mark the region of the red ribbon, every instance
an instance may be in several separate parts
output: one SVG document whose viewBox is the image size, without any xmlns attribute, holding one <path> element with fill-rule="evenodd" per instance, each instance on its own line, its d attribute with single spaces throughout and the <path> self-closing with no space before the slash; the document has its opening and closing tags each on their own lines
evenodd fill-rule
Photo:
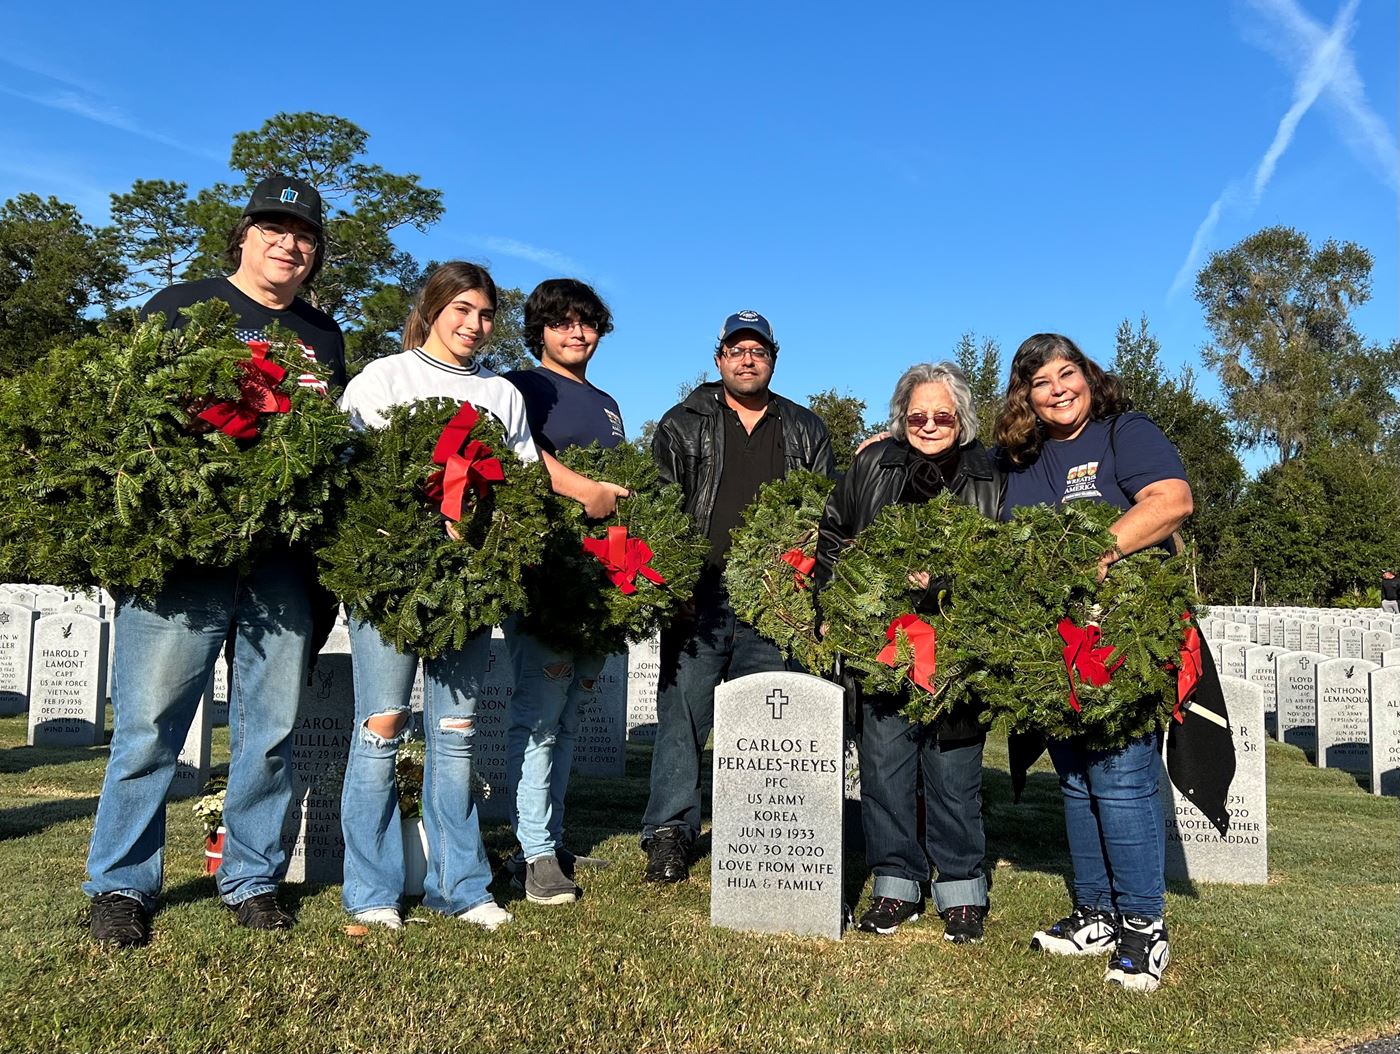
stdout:
<svg viewBox="0 0 1400 1054">
<path fill-rule="evenodd" d="M 793 577 L 796 587 L 800 590 L 805 590 L 807 586 L 806 578 L 810 576 L 815 566 L 815 557 L 805 555 L 802 549 L 798 547 L 792 549 L 781 555 L 780 560 L 795 568 Z"/>
<path fill-rule="evenodd" d="M 473 489 L 478 497 L 486 497 L 491 483 L 504 481 L 503 469 L 489 447 L 480 441 L 469 440 L 469 433 L 479 419 L 479 415 L 471 403 L 464 403 L 444 428 L 435 446 L 432 461 L 445 467 L 430 475 L 424 485 L 424 491 L 431 500 L 440 501 L 441 512 L 452 521 L 460 521 L 467 488 Z"/>
<path fill-rule="evenodd" d="M 274 389 L 286 376 L 285 368 L 266 359 L 271 344 L 264 341 L 248 341 L 252 357 L 239 363 L 243 371 L 237 382 L 240 390 L 240 400 L 218 402 L 201 411 L 196 417 L 239 441 L 257 438 L 259 418 L 262 413 L 287 413 L 291 408 L 290 397 Z"/>
<path fill-rule="evenodd" d="M 936 668 L 936 633 L 934 628 L 914 614 L 903 614 L 892 620 L 886 632 L 887 640 L 891 642 L 878 654 L 877 661 L 891 667 L 896 666 L 898 659 L 897 634 L 902 631 L 907 640 L 914 659 L 913 667 L 910 672 L 910 679 L 930 693 L 934 693 L 933 680 Z"/>
<path fill-rule="evenodd" d="M 647 565 L 654 553 L 644 540 L 627 537 L 627 528 L 623 526 L 608 527 L 606 539 L 585 538 L 582 543 L 583 549 L 597 558 L 605 567 L 613 584 L 617 586 L 625 596 L 636 592 L 635 580 L 638 574 L 657 585 L 665 584 L 665 579 L 654 569 Z"/>
<path fill-rule="evenodd" d="M 1094 686 L 1108 685 L 1111 676 L 1126 660 L 1121 656 L 1110 666 L 1105 665 L 1114 650 L 1111 646 L 1097 647 L 1101 634 L 1100 628 L 1092 623 L 1083 628 L 1076 626 L 1069 618 L 1062 618 L 1058 624 L 1058 632 L 1067 645 L 1062 651 L 1070 686 L 1069 702 L 1075 712 L 1081 711 L 1076 689 L 1075 675 L 1077 671 L 1081 683 L 1086 682 Z"/>
<path fill-rule="evenodd" d="M 1187 626 L 1177 668 L 1177 701 L 1173 711 L 1173 718 L 1179 723 L 1184 723 L 1183 705 L 1194 693 L 1203 671 L 1203 664 L 1201 654 L 1201 638 L 1196 626 Z M 1182 618 L 1189 619 L 1189 613 Z"/>
</svg>

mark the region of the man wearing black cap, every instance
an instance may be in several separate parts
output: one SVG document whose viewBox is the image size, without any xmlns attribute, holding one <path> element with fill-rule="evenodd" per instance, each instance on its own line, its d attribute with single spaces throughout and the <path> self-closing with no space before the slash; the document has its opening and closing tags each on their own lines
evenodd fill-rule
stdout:
<svg viewBox="0 0 1400 1054">
<path fill-rule="evenodd" d="M 104 945 L 121 947 L 145 944 L 162 880 L 166 798 L 178 755 L 226 637 L 232 636 L 234 665 L 230 703 L 230 767 L 224 807 L 225 845 L 215 885 L 242 926 L 262 930 L 287 929 L 295 921 L 278 903 L 276 893 L 286 863 L 279 837 L 291 799 L 290 738 L 312 649 L 314 568 L 308 553 L 290 550 L 265 557 L 248 569 L 182 566 L 154 598 L 117 597 L 113 685 L 114 733 L 87 862 L 91 937 Z M 325 252 L 321 199 L 314 187 L 283 175 L 259 183 L 228 244 L 233 275 L 177 285 L 158 293 L 143 309 L 143 317 L 160 311 L 172 329 L 186 324 L 178 308 L 213 299 L 228 302 L 237 317 L 239 338 L 255 342 L 274 321 L 296 334 L 307 355 L 328 367 L 333 383 L 344 384 L 343 338 L 335 321 L 296 295 L 321 267 Z M 310 372 L 301 382 L 321 385 Z"/>
<path fill-rule="evenodd" d="M 788 667 L 778 647 L 735 618 L 721 579 L 731 534 L 762 485 L 798 468 L 831 475 L 835 463 L 826 427 L 815 413 L 769 390 L 779 347 L 767 318 L 749 309 L 728 316 L 714 353 L 720 381 L 703 384 L 664 415 L 655 432 L 652 449 L 663 481 L 681 484 L 686 509 L 710 540 L 711 550 L 695 596 L 693 614 L 681 617 L 661 635 L 661 674 L 657 700 L 658 722 L 651 774 L 651 793 L 643 821 L 642 846 L 648 855 L 646 880 L 677 883 L 688 877 L 690 848 L 699 830 L 701 814 L 701 756 L 713 724 L 713 689 L 724 680 Z"/>
</svg>

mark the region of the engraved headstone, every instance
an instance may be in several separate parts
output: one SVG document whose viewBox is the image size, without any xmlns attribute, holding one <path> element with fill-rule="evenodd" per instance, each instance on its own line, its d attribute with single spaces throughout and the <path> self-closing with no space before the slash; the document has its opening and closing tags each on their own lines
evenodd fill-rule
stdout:
<svg viewBox="0 0 1400 1054">
<path fill-rule="evenodd" d="M 1245 679 L 1260 686 L 1262 690 L 1265 710 L 1265 731 L 1272 735 L 1276 733 L 1276 708 L 1275 659 L 1284 649 L 1271 646 L 1259 645 L 1245 652 Z"/>
<path fill-rule="evenodd" d="M 1328 661 L 1330 657 L 1318 652 L 1280 652 L 1276 658 L 1277 725 L 1279 741 L 1300 748 L 1311 756 L 1316 753 L 1316 709 L 1317 669 L 1320 663 Z"/>
<path fill-rule="evenodd" d="M 1223 835 L 1171 782 L 1164 765 L 1160 783 L 1166 823 L 1166 874 L 1169 879 L 1239 883 L 1266 883 L 1268 879 L 1267 809 L 1263 717 L 1263 691 L 1258 684 L 1223 675 L 1220 679 L 1235 749 L 1236 770 L 1226 798 L 1231 823 Z"/>
<path fill-rule="evenodd" d="M 1392 648 L 1382 653 L 1381 662 L 1382 666 L 1393 666 L 1400 665 L 1400 648 Z"/>
<path fill-rule="evenodd" d="M 628 677 L 627 672 L 628 652 L 621 652 L 609 656 L 594 685 L 594 689 L 581 700 L 579 707 L 579 723 L 573 758 L 573 771 L 586 776 L 619 777 L 625 775 L 626 759 L 625 752 L 627 695 Z"/>
<path fill-rule="evenodd" d="M 1301 646 L 1300 650 L 1316 652 L 1320 651 L 1320 640 L 1321 624 L 1314 620 L 1306 620 L 1302 622 L 1301 633 Z"/>
<path fill-rule="evenodd" d="M 1226 641 L 1233 641 L 1246 642 L 1250 640 L 1249 627 L 1244 624 L 1232 622 L 1225 624 L 1223 636 Z"/>
<path fill-rule="evenodd" d="M 354 725 L 354 700 L 349 635 L 344 626 L 335 626 L 311 674 L 311 684 L 303 687 L 298 715 L 293 728 L 291 770 L 293 786 L 292 803 L 282 830 L 282 843 L 288 854 L 288 882 L 336 883 L 342 880 L 344 845 L 341 829 L 341 787 Z"/>
<path fill-rule="evenodd" d="M 1268 643 L 1272 644 L 1275 648 L 1283 650 L 1285 642 L 1285 618 L 1281 615 L 1276 615 L 1270 622 L 1271 637 Z M 1261 640 L 1261 644 L 1266 643 Z"/>
<path fill-rule="evenodd" d="M 101 619 L 106 619 L 109 611 L 100 603 L 86 597 L 79 597 L 66 600 L 59 605 L 59 612 L 89 615 Z"/>
<path fill-rule="evenodd" d="M 29 587 L 20 586 L 10 588 L 10 602 L 28 607 L 35 610 L 38 594 L 35 590 Z"/>
<path fill-rule="evenodd" d="M 1247 641 L 1228 641 L 1217 649 L 1220 663 L 1219 670 L 1220 674 L 1245 679 L 1246 663 L 1245 656 L 1247 651 L 1257 646 Z"/>
<path fill-rule="evenodd" d="M 221 651 L 216 657 L 210 680 L 204 695 L 203 704 L 209 709 L 211 725 L 217 727 L 227 726 L 229 722 L 229 664 Z"/>
<path fill-rule="evenodd" d="M 1339 635 L 1341 652 L 1340 657 L 1344 658 L 1359 659 L 1363 658 L 1362 651 L 1362 639 L 1364 631 L 1358 626 L 1347 626 L 1342 628 Z"/>
<path fill-rule="evenodd" d="M 1332 657 L 1341 657 L 1340 637 L 1341 627 L 1335 622 L 1325 622 L 1320 626 L 1319 651 Z"/>
<path fill-rule="evenodd" d="M 806 674 L 780 672 L 749 675 L 723 684 L 715 691 L 713 828 L 711 846 L 711 924 L 725 928 L 840 938 L 842 925 L 843 693 L 839 686 Z"/>
<path fill-rule="evenodd" d="M 1206 616 L 1200 616 L 1197 621 L 1201 634 L 1207 640 L 1212 641 L 1220 638 L 1223 634 L 1224 623 L 1217 618 Z"/>
<path fill-rule="evenodd" d="M 30 682 L 34 624 L 38 617 L 37 612 L 25 605 L 6 603 L 0 605 L 0 716 L 24 713 L 29 704 Z"/>
<path fill-rule="evenodd" d="M 34 623 L 28 741 L 30 745 L 94 745 L 103 743 L 106 697 L 108 624 L 91 616 L 57 614 L 41 617 Z"/>
<path fill-rule="evenodd" d="M 1318 668 L 1317 715 L 1318 734 L 1316 763 L 1319 767 L 1336 768 L 1355 773 L 1369 773 L 1371 768 L 1370 747 L 1370 706 L 1368 673 L 1380 667 L 1360 659 L 1340 658 L 1323 663 Z"/>
<path fill-rule="evenodd" d="M 507 743 L 509 702 L 514 693 L 514 680 L 510 658 L 501 630 L 497 628 L 492 631 L 487 667 L 476 710 L 474 744 L 474 771 L 479 782 L 477 800 L 480 819 L 484 822 L 508 822 L 511 812 L 507 784 Z"/>
<path fill-rule="evenodd" d="M 1371 723 L 1371 788 L 1373 795 L 1400 796 L 1400 666 L 1391 666 L 1371 671 L 1370 678 Z"/>
<path fill-rule="evenodd" d="M 1366 630 L 1362 635 L 1362 658 L 1370 662 L 1381 663 L 1383 653 L 1394 646 L 1394 636 L 1389 632 L 1377 629 Z"/>
<path fill-rule="evenodd" d="M 1284 622 L 1284 648 L 1289 651 L 1297 651 L 1302 649 L 1302 620 L 1295 618 L 1286 618 Z"/>
<path fill-rule="evenodd" d="M 207 695 L 200 698 L 193 720 L 176 762 L 176 770 L 167 795 L 169 799 L 185 798 L 200 793 L 208 781 L 210 769 L 212 730 L 211 710 Z"/>
<path fill-rule="evenodd" d="M 629 645 L 629 650 L 626 728 L 628 740 L 632 742 L 651 742 L 655 739 L 657 723 L 656 703 L 660 669 L 660 645 L 658 637 Z"/>
</svg>

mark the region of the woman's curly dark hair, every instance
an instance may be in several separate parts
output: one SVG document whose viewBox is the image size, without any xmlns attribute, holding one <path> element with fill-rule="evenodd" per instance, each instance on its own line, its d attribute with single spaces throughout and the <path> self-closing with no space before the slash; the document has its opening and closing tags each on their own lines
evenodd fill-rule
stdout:
<svg viewBox="0 0 1400 1054">
<path fill-rule="evenodd" d="M 1032 407 L 1030 396 L 1032 379 L 1043 366 L 1057 360 L 1066 360 L 1077 366 L 1086 378 L 1091 398 L 1090 420 L 1099 420 L 1125 411 L 1131 407 L 1120 380 L 1097 365 L 1068 337 L 1053 333 L 1037 333 L 1026 339 L 1018 348 L 1013 358 L 1005 398 L 994 429 L 995 441 L 1015 465 L 1028 465 L 1037 460 L 1045 439 L 1045 429 Z"/>
<path fill-rule="evenodd" d="M 572 278 L 558 278 L 547 280 L 539 284 L 528 297 L 523 309 L 525 342 L 537 359 L 542 357 L 543 343 L 542 333 L 545 327 L 569 321 L 571 316 L 593 327 L 600 338 L 612 331 L 613 324 L 611 312 L 603 300 L 589 285 Z"/>
</svg>

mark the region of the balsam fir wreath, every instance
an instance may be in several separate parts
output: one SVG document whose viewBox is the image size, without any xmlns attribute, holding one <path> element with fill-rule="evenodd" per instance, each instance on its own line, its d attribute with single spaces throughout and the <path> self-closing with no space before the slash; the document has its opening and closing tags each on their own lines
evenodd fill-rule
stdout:
<svg viewBox="0 0 1400 1054">
<path fill-rule="evenodd" d="M 1137 553 L 1114 562 L 1102 584 L 1096 582 L 1099 559 L 1115 542 L 1108 528 L 1123 512 L 1102 503 L 1078 501 L 1058 512 L 1045 505 L 1017 510 L 1012 521 L 1004 527 L 1002 563 L 1014 562 L 1015 576 L 989 580 L 996 604 L 1008 612 L 1010 634 L 989 640 L 983 659 L 989 673 L 980 690 L 993 716 L 1015 731 L 1036 731 L 1049 738 L 1080 737 L 1090 749 L 1114 749 L 1147 734 L 1170 718 L 1176 703 L 1177 668 L 1194 599 L 1181 557 L 1168 557 L 1158 548 Z"/>
<path fill-rule="evenodd" d="M 732 532 L 732 545 L 726 559 L 725 582 L 735 614 L 805 667 L 814 669 L 819 645 L 811 581 L 820 519 L 834 484 L 828 477 L 805 471 L 796 471 L 762 486 L 754 502 L 745 510 L 741 525 Z"/>
<path fill-rule="evenodd" d="M 1002 630 L 999 613 L 987 602 L 986 578 L 1003 572 L 996 567 L 998 525 L 946 492 L 923 504 L 886 506 L 843 552 L 835 564 L 832 580 L 819 596 L 821 616 L 827 627 L 814 668 L 830 673 L 839 654 L 868 694 L 908 695 L 903 712 L 913 721 L 929 723 L 971 701 L 986 673 L 980 661 L 989 638 Z M 909 580 L 922 571 L 931 575 L 934 610 L 917 613 L 914 606 L 929 592 Z"/>
<path fill-rule="evenodd" d="M 322 583 L 344 602 L 353 615 L 374 625 L 398 650 L 430 658 L 463 645 L 471 634 L 498 624 L 527 605 L 522 569 L 540 560 L 550 527 L 546 513 L 549 479 L 541 462 L 522 462 L 506 442 L 502 426 L 490 413 L 479 412 L 469 404 L 438 398 L 392 408 L 386 427 L 362 433 L 364 452 L 352 467 L 351 487 L 330 542 L 319 550 Z"/>
<path fill-rule="evenodd" d="M 148 597 L 160 588 L 179 561 L 206 566 L 246 566 L 261 553 L 315 537 L 348 475 L 342 454 L 353 441 L 348 421 L 323 391 L 298 384 L 303 373 L 325 379 L 324 368 L 306 357 L 293 333 L 274 327 L 265 341 L 245 342 L 234 336 L 234 315 L 224 302 L 210 301 L 183 310 L 189 322 L 179 331 L 168 331 L 159 313 L 124 333 L 113 329 L 55 351 L 0 390 L 0 507 L 8 523 L 0 550 L 0 570 L 8 580 L 45 582 L 75 587 L 99 583 L 109 589 Z"/>
<path fill-rule="evenodd" d="M 521 628 L 561 652 L 579 655 L 609 654 L 621 650 L 627 642 L 648 639 L 672 620 L 681 604 L 692 596 L 709 546 L 683 508 L 680 486 L 661 484 L 653 458 L 633 444 L 624 442 L 608 449 L 595 444 L 564 450 L 559 459 L 568 467 L 592 479 L 605 480 L 627 488 L 631 496 L 619 500 L 616 514 L 603 521 L 585 522 L 581 508 L 574 502 L 558 502 L 556 531 L 539 566 L 527 574 L 531 601 Z"/>
</svg>

